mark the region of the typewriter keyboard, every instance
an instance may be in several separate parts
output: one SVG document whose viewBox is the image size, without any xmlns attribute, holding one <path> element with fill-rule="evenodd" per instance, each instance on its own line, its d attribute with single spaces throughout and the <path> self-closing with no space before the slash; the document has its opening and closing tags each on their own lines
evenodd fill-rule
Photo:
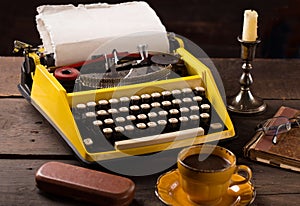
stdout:
<svg viewBox="0 0 300 206">
<path fill-rule="evenodd" d="M 72 110 L 74 118 L 81 134 L 82 140 L 88 152 L 97 152 L 109 150 L 108 143 L 116 148 L 120 150 L 166 142 L 170 142 L 178 138 L 183 139 L 207 134 L 210 130 L 217 131 L 223 130 L 223 126 L 218 119 L 211 117 L 214 110 L 206 97 L 204 87 L 199 86 L 192 88 L 185 88 L 161 91 L 130 96 L 123 96 L 119 98 L 103 99 L 77 104 Z"/>
</svg>

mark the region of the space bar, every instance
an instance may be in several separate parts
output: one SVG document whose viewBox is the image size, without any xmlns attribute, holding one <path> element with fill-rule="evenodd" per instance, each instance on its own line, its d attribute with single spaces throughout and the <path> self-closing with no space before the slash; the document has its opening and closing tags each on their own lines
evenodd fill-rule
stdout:
<svg viewBox="0 0 300 206">
<path fill-rule="evenodd" d="M 157 135 L 149 136 L 138 138 L 126 140 L 118 141 L 115 142 L 115 149 L 119 150 L 123 150 L 128 149 L 140 147 L 147 146 L 164 143 L 169 142 L 171 142 L 175 140 L 179 140 L 196 137 L 196 136 L 200 136 L 204 135 L 204 131 L 202 127 L 197 127 L 199 128 L 194 128 L 185 130 L 168 133 L 161 134 Z"/>
</svg>

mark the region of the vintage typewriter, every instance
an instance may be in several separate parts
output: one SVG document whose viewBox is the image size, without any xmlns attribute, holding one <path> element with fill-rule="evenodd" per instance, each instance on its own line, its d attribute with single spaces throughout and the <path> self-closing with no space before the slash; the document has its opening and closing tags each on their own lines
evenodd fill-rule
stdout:
<svg viewBox="0 0 300 206">
<path fill-rule="evenodd" d="M 173 37 L 170 48 L 170 53 L 149 52 L 146 45 L 137 45 L 137 53 L 113 50 L 110 54 L 100 54 L 87 61 L 58 67 L 53 66 L 54 58 L 50 55 L 44 55 L 42 47 L 34 47 L 23 42 L 15 41 L 15 51 L 23 50 L 25 60 L 21 69 L 21 82 L 18 87 L 23 96 L 45 117 L 58 132 L 81 160 L 87 163 L 138 155 L 145 155 L 166 150 L 170 150 L 200 143 L 229 139 L 235 135 L 235 131 L 213 76 L 211 70 L 198 59 L 184 48 L 184 42 L 178 37 Z"/>
</svg>

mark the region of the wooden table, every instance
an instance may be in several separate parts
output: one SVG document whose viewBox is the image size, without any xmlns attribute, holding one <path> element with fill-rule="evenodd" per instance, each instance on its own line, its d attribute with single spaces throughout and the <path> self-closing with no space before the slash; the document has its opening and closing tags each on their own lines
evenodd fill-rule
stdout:
<svg viewBox="0 0 300 206">
<path fill-rule="evenodd" d="M 44 163 L 52 160 L 64 162 L 71 164 L 80 165 L 60 136 L 34 108 L 19 94 L 17 87 L 20 77 L 20 66 L 24 58 L 16 57 L 0 57 L 0 139 L 1 143 L 0 152 L 0 205 L 86 205 L 75 201 L 41 193 L 36 187 L 34 178 L 36 170 Z M 271 117 L 281 105 L 290 106 L 300 109 L 300 60 L 284 60 L 256 59 L 253 64 L 254 68 L 253 72 L 254 82 L 252 89 L 255 94 L 263 98 L 268 105 L 267 111 L 261 115 L 251 116 L 245 116 L 230 114 L 238 135 L 236 139 L 221 144 L 233 151 L 238 157 L 238 163 L 250 166 L 253 171 L 253 182 L 257 191 L 257 195 L 253 205 L 266 206 L 300 205 L 300 173 L 293 172 L 250 161 L 242 156 L 242 147 L 253 137 L 255 125 L 262 120 Z M 227 96 L 231 96 L 239 90 L 238 80 L 241 73 L 241 66 L 240 59 L 212 59 L 222 78 Z M 154 194 L 156 180 L 161 173 L 145 177 L 131 177 L 136 184 L 136 192 L 134 201 L 131 205 L 149 205 L 154 206 L 163 205 Z"/>
</svg>

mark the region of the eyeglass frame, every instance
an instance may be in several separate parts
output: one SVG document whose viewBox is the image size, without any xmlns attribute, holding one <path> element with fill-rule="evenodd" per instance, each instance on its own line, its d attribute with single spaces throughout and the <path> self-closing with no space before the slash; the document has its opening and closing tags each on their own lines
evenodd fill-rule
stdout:
<svg viewBox="0 0 300 206">
<path fill-rule="evenodd" d="M 298 116 L 290 118 L 285 116 L 278 116 L 267 119 L 263 121 L 256 126 L 256 130 L 257 132 L 261 131 L 262 132 L 266 135 L 272 135 L 267 133 L 267 132 L 271 130 L 275 130 L 276 129 L 275 133 L 273 134 L 272 141 L 273 144 L 277 144 L 278 142 L 278 134 L 280 134 L 288 132 L 293 128 L 299 127 L 300 129 L 300 115 L 298 115 Z M 285 123 L 274 126 L 264 126 L 269 122 L 274 119 L 278 119 L 276 118 L 284 118 L 288 121 Z M 285 127 L 285 130 L 282 130 L 282 132 L 279 132 L 281 127 Z"/>
</svg>

